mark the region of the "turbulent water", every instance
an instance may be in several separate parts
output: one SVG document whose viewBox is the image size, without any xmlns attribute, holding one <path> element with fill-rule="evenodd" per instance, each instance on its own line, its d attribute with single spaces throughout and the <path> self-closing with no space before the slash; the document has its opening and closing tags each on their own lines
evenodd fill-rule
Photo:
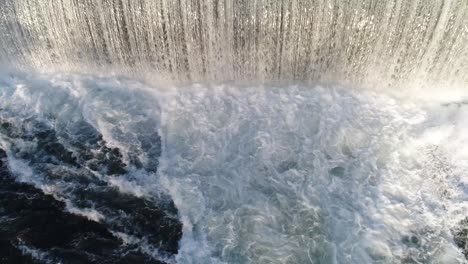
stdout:
<svg viewBox="0 0 468 264">
<path fill-rule="evenodd" d="M 234 1 L 205 0 L 201 1 L 185 0 L 103 0 L 3 0 L 0 5 L 0 60 L 16 65 L 44 69 L 55 69 L 79 71 L 113 67 L 124 71 L 177 82 L 194 81 L 287 81 L 336 82 L 368 87 L 383 86 L 424 86 L 428 82 L 455 85 L 465 85 L 467 81 L 468 59 L 468 2 L 464 0 L 415 0 L 407 1 L 347 0 L 343 1 L 325 0 L 298 0 L 286 1 L 268 0 Z"/>
<path fill-rule="evenodd" d="M 467 263 L 468 253 L 468 2 L 463 0 L 429 1 L 330 1 L 244 1 L 6 0 L 0 2 L 0 263 L 389 263 Z"/>
<path fill-rule="evenodd" d="M 387 95 L 332 86 L 247 87 L 195 85 L 183 88 L 157 89 L 125 78 L 58 74 L 52 75 L 11 74 L 1 78 L 2 126 L 1 146 L 6 152 L 8 167 L 19 182 L 29 183 L 65 204 L 64 210 L 101 224 L 124 242 L 110 255 L 119 258 L 135 250 L 156 260 L 185 263 L 463 263 L 463 251 L 458 247 L 466 245 L 466 227 L 463 223 L 467 212 L 468 181 L 466 177 L 468 152 L 468 105 L 462 102 L 442 104 L 424 101 L 396 99 Z M 37 246 L 53 259 L 67 262 L 68 254 L 51 250 L 23 232 L 11 240 L 18 246 Z M 178 228 L 176 217 L 183 223 L 183 235 L 178 254 L 171 258 Z M 98 257 L 109 258 L 86 248 L 80 249 Z M 3 226 L 15 220 L 5 216 L 2 220 Z M 171 198 L 178 210 L 178 215 L 173 213 Z"/>
</svg>

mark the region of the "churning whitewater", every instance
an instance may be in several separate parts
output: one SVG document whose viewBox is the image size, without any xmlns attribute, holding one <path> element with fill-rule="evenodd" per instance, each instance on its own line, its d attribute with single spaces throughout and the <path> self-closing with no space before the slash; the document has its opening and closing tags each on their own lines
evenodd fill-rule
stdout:
<svg viewBox="0 0 468 264">
<path fill-rule="evenodd" d="M 468 263 L 468 0 L 261 0 L 239 1 L 195 0 L 0 0 L 0 263 L 127 264 L 311 263 L 315 264 L 346 263 Z"/>
<path fill-rule="evenodd" d="M 18 182 L 28 183 L 65 204 L 64 210 L 101 224 L 123 243 L 111 255 L 121 258 L 133 251 L 146 257 L 146 261 L 189 263 L 464 263 L 467 227 L 468 163 L 468 105 L 462 102 L 410 100 L 370 91 L 362 91 L 335 86 L 270 86 L 244 87 L 229 85 L 212 86 L 195 84 L 189 87 L 159 88 L 122 77 L 60 74 L 48 75 L 14 73 L 2 76 L 0 97 L 2 130 L 0 148 L 6 152 L 8 167 Z M 16 245 L 32 259 L 68 263 L 64 252 L 27 244 L 32 240 L 27 236 Z M 178 226 L 176 218 L 183 224 L 178 253 L 172 249 Z M 162 217 L 151 215 L 142 221 L 140 205 Z M 163 221 L 165 234 L 153 233 Z"/>
</svg>

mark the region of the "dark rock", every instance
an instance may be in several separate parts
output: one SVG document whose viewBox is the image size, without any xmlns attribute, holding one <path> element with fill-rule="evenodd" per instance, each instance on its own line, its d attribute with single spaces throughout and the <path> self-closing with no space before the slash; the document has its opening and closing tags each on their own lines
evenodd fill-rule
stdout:
<svg viewBox="0 0 468 264">
<path fill-rule="evenodd" d="M 55 132 L 48 130 L 47 131 L 43 131 L 37 134 L 36 135 L 39 153 L 43 158 L 50 157 L 55 157 L 56 160 L 48 161 L 51 162 L 58 162 L 58 163 L 62 162 L 76 166 L 77 165 L 77 161 L 73 154 L 69 151 L 59 142 Z M 40 153 L 44 151 L 46 153 Z"/>
<path fill-rule="evenodd" d="M 59 201 L 28 184 L 15 182 L 14 178 L 9 171 L 6 161 L 6 153 L 0 148 L 0 263 L 37 263 L 38 261 L 25 254 L 19 249 L 19 245 L 23 245 L 46 252 L 47 256 L 52 262 L 73 263 L 162 263 L 139 251 L 135 246 L 125 244 L 110 232 L 108 224 L 95 222 L 83 217 L 65 212 L 65 204 Z M 131 196 L 122 195 L 116 191 L 96 193 L 94 197 L 104 197 L 102 207 L 110 211 L 116 211 L 121 210 L 131 215 L 126 223 L 135 225 L 137 227 L 121 225 L 124 228 L 138 235 L 147 235 L 151 243 L 156 246 L 163 245 L 161 250 L 171 253 L 177 253 L 177 243 L 181 236 L 181 225 L 176 219 L 170 218 L 163 212 L 146 200 Z"/>
<path fill-rule="evenodd" d="M 13 245 L 12 245 L 10 241 L 5 239 L 2 237 L 0 237 L 0 263 L 5 264 L 37 264 L 41 263 L 37 261 L 32 258 L 32 257 L 27 255 L 23 255 L 23 254 L 20 249 L 19 249 Z"/>
<path fill-rule="evenodd" d="M 468 259 L 468 217 L 467 217 L 459 223 L 458 227 L 453 230 L 452 231 L 456 245 L 462 250 L 466 258 Z"/>
</svg>

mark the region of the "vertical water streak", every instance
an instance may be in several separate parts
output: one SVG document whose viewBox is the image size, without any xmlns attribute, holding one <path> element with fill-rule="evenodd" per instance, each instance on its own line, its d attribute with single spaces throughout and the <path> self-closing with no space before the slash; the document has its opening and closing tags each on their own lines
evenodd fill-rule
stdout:
<svg viewBox="0 0 468 264">
<path fill-rule="evenodd" d="M 418 86 L 437 83 L 465 85 L 468 81 L 468 2 L 461 0 L 427 1 L 420 0 L 408 1 L 395 0 L 389 1 L 366 0 L 362 1 L 303 0 L 283 1 L 261 0 L 252 1 L 190 0 L 167 1 L 91 0 L 82 1 L 70 0 L 5 0 L 0 5 L 0 62 L 4 64 L 46 70 L 55 69 L 79 71 L 110 67 L 132 73 L 145 73 L 179 81 L 289 81 L 338 82 L 364 86 L 376 85 L 393 86 L 409 82 Z"/>
</svg>

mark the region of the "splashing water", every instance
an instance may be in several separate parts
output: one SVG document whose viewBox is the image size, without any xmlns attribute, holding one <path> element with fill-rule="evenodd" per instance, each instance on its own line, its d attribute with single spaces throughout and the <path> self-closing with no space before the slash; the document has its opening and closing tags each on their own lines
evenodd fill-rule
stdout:
<svg viewBox="0 0 468 264">
<path fill-rule="evenodd" d="M 192 1 L 108 0 L 99 1 L 51 0 L 5 0 L 0 3 L 0 237 L 0 261 L 66 263 L 71 260 L 86 263 L 292 263 L 465 263 L 468 256 L 468 49 L 468 2 L 464 0 L 427 1 L 321 0 Z"/>
<path fill-rule="evenodd" d="M 302 81 L 349 84 L 355 86 L 384 90 L 414 86 L 429 89 L 436 83 L 455 86 L 465 86 L 468 81 L 468 1 L 461 0 L 429 1 L 425 0 L 399 1 L 352 0 L 348 1 L 270 0 L 244 1 L 130 0 L 81 1 L 63 0 L 4 0 L 0 5 L 0 61 L 10 66 L 25 67 L 43 70 L 52 69 L 93 72 L 97 69 L 106 71 L 110 68 L 134 75 L 181 82 L 194 81 L 254 81 Z"/>
<path fill-rule="evenodd" d="M 464 263 L 463 251 L 457 247 L 457 231 L 465 228 L 461 224 L 467 213 L 467 178 L 465 174 L 468 168 L 467 125 L 468 106 L 463 103 L 445 103 L 404 99 L 380 93 L 347 89 L 337 86 L 242 87 L 230 85 L 212 86 L 198 85 L 182 88 L 160 89 L 119 77 L 97 77 L 77 75 L 44 75 L 33 77 L 17 76 L 2 77 L 1 107 L 10 111 L 4 115 L 25 116 L 36 115 L 36 119 L 54 120 L 57 131 L 74 123 L 77 115 L 85 117 L 112 146 L 121 149 L 129 171 L 121 178 L 103 178 L 122 192 L 156 201 L 162 200 L 160 191 L 168 192 L 177 207 L 183 226 L 183 235 L 176 261 L 183 263 L 389 263 L 410 261 L 424 263 Z M 130 147 L 148 134 L 148 128 L 155 129 L 162 137 L 162 152 L 157 175 L 148 172 L 154 166 L 147 162 L 141 170 L 131 163 L 129 156 L 150 154 L 143 149 Z M 66 192 L 71 188 L 83 188 L 77 183 L 32 174 L 27 179 L 17 166 L 20 181 L 33 182 L 41 188 L 73 203 L 77 199 Z M 2 147 L 12 150 L 11 140 L 3 136 Z M 104 217 L 112 213 L 98 206 L 93 209 Z M 61 113 L 57 115 L 55 108 L 63 104 Z M 153 120 L 142 130 L 141 125 L 149 120 Z M 51 92 L 56 95 L 55 100 L 48 96 Z M 68 104 L 78 104 L 69 109 Z"/>
<path fill-rule="evenodd" d="M 466 135 L 468 107 L 464 105 L 427 106 L 412 102 L 399 101 L 382 94 L 351 91 L 338 87 L 256 87 L 252 89 L 243 89 L 227 86 L 208 88 L 196 86 L 180 92 L 170 103 L 163 117 L 164 150 L 162 168 L 164 183 L 170 191 L 184 222 L 184 234 L 180 258 L 181 262 L 207 263 L 214 262 L 212 258 L 231 263 L 397 263 L 411 260 L 417 263 L 462 263 L 463 258 L 453 241 L 451 231 L 466 215 L 467 162 Z M 191 261 L 200 257 L 203 261 Z"/>
</svg>

